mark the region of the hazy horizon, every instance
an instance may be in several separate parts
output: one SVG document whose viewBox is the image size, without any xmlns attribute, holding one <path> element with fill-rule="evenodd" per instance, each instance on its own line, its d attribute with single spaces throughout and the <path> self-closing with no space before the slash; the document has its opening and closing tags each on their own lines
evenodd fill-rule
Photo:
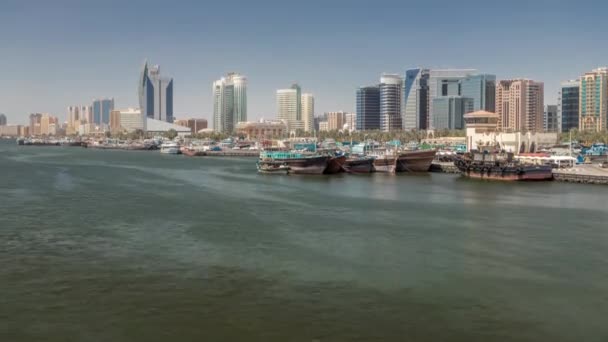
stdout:
<svg viewBox="0 0 608 342">
<path fill-rule="evenodd" d="M 556 104 L 560 82 L 576 78 L 587 71 L 607 64 L 608 48 L 600 43 L 608 25 L 601 14 L 608 6 L 599 2 L 533 1 L 513 1 L 501 3 L 474 1 L 405 4 L 401 1 L 389 1 L 379 4 L 363 1 L 311 1 L 296 4 L 274 1 L 217 3 L 140 1 L 119 2 L 59 1 L 54 2 L 9 0 L 0 4 L 0 29 L 1 53 L 0 112 L 7 116 L 9 123 L 22 124 L 27 123 L 29 112 L 48 112 L 65 120 L 68 105 L 89 105 L 93 98 L 114 97 L 117 108 L 137 107 L 137 82 L 144 60 L 160 65 L 162 73 L 174 78 L 174 117 L 202 117 L 212 121 L 212 82 L 232 70 L 248 76 L 248 115 L 250 120 L 275 117 L 275 91 L 297 81 L 305 92 L 315 94 L 315 114 L 339 110 L 354 111 L 356 86 L 376 84 L 383 72 L 403 74 L 406 69 L 419 66 L 427 68 L 473 68 L 482 73 L 495 74 L 498 79 L 523 77 L 545 82 L 545 104 Z"/>
</svg>

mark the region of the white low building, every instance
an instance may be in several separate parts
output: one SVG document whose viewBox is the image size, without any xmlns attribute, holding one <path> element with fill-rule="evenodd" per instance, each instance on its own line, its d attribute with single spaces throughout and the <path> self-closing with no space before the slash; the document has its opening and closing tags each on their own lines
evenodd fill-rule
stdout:
<svg viewBox="0 0 608 342">
<path fill-rule="evenodd" d="M 466 126 L 466 137 L 467 151 L 476 150 L 502 150 L 516 154 L 535 152 L 544 147 L 550 147 L 555 145 L 558 141 L 558 133 L 516 132 L 507 133 L 498 131 L 497 127 L 498 115 L 494 113 L 483 111 L 479 111 L 464 115 Z"/>
<path fill-rule="evenodd" d="M 150 118 L 147 118 L 146 123 L 146 132 L 149 134 L 162 134 L 167 132 L 171 130 L 175 130 L 179 136 L 183 137 L 191 135 L 191 130 L 190 128 L 177 125 L 163 121 Z"/>
</svg>

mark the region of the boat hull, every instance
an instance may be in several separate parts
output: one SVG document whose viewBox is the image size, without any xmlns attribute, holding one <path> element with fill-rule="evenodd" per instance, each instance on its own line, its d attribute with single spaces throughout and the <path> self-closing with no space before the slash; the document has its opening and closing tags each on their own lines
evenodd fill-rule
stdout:
<svg viewBox="0 0 608 342">
<path fill-rule="evenodd" d="M 342 166 L 343 170 L 348 173 L 369 173 L 373 172 L 374 164 L 374 158 L 350 158 L 345 160 L 344 164 Z"/>
<path fill-rule="evenodd" d="M 346 160 L 346 156 L 338 156 L 334 157 L 330 157 L 326 168 L 325 171 L 326 174 L 335 174 L 340 172 L 343 171 L 343 164 L 344 164 Z"/>
<path fill-rule="evenodd" d="M 307 174 L 318 175 L 323 174 L 327 167 L 330 156 L 319 156 L 315 157 L 298 158 L 288 159 L 276 159 L 273 161 L 286 164 L 289 168 L 289 173 L 294 174 Z"/>
<path fill-rule="evenodd" d="M 409 151 L 401 152 L 397 160 L 396 167 L 396 172 L 428 172 L 431 166 L 433 160 L 436 154 L 436 150 L 416 150 L 414 151 Z"/>
<path fill-rule="evenodd" d="M 397 158 L 395 157 L 378 157 L 374 159 L 373 164 L 373 168 L 375 172 L 390 173 L 395 173 L 396 171 L 396 164 Z"/>
<path fill-rule="evenodd" d="M 530 165 L 508 166 L 504 167 L 496 166 L 472 165 L 468 165 L 464 162 L 458 161 L 455 163 L 462 175 L 469 178 L 503 181 L 547 181 L 553 179 L 552 167 L 549 165 Z"/>
</svg>

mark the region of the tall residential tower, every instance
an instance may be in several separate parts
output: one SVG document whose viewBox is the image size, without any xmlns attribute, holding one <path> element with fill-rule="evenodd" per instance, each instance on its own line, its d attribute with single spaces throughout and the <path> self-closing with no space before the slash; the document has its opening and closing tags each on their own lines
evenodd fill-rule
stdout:
<svg viewBox="0 0 608 342">
<path fill-rule="evenodd" d="M 543 132 L 544 103 L 544 83 L 526 79 L 514 79 L 512 80 L 501 80 L 496 87 L 496 114 L 498 114 L 498 125 L 501 130 Z"/>
<path fill-rule="evenodd" d="M 222 132 L 232 133 L 238 122 L 242 122 L 247 121 L 247 78 L 237 73 L 230 73 L 213 83 L 213 101 L 214 105 L 213 114 L 213 127 L 215 131 Z"/>
<path fill-rule="evenodd" d="M 583 75 L 580 80 L 579 123 L 579 129 L 585 131 L 600 131 L 608 128 L 608 68 L 599 68 Z"/>
</svg>

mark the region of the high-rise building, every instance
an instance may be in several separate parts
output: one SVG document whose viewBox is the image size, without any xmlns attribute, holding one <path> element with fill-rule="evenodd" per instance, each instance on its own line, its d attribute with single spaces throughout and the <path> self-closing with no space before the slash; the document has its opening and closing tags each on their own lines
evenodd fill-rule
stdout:
<svg viewBox="0 0 608 342">
<path fill-rule="evenodd" d="M 220 132 L 233 132 L 238 122 L 243 122 L 247 121 L 247 78 L 237 73 L 228 73 L 226 77 L 223 77 L 213 83 L 214 110 L 213 123 L 214 130 Z"/>
<path fill-rule="evenodd" d="M 365 87 L 358 87 L 356 94 L 356 121 L 357 119 L 356 129 L 360 131 L 363 130 L 376 130 L 380 129 L 380 86 L 367 86 Z"/>
<path fill-rule="evenodd" d="M 471 110 L 473 100 L 470 98 L 459 96 L 441 96 L 443 97 L 438 97 L 433 100 L 433 120 L 432 127 L 435 129 L 449 129 L 453 130 L 458 129 L 465 129 L 463 116 Z"/>
<path fill-rule="evenodd" d="M 460 96 L 471 99 L 472 103 L 466 114 L 470 112 L 482 111 L 495 112 L 496 76 L 488 74 L 476 74 L 474 75 L 468 76 L 460 80 Z"/>
<path fill-rule="evenodd" d="M 109 125 L 110 121 L 110 114 L 112 110 L 114 110 L 114 98 L 105 98 L 103 99 L 94 99 L 92 104 L 93 116 L 93 123 L 100 126 Z"/>
<path fill-rule="evenodd" d="M 285 121 L 287 123 L 288 131 L 294 131 L 298 129 L 304 129 L 304 123 L 302 120 L 302 106 L 301 102 L 302 100 L 301 89 L 299 85 L 295 84 L 289 89 L 281 89 L 277 90 L 277 119 Z"/>
<path fill-rule="evenodd" d="M 5 126 L 7 123 L 7 119 L 5 115 L 0 113 L 0 126 Z"/>
<path fill-rule="evenodd" d="M 600 131 L 608 128 L 608 68 L 605 67 L 596 69 L 583 75 L 580 80 L 579 123 L 579 129 L 585 131 Z"/>
<path fill-rule="evenodd" d="M 347 113 L 345 116 L 345 124 L 348 125 L 348 130 L 351 132 L 356 131 L 356 114 L 354 113 Z"/>
<path fill-rule="evenodd" d="M 558 132 L 558 118 L 558 110 L 557 105 L 545 105 L 543 120 L 543 127 L 545 132 Z"/>
<path fill-rule="evenodd" d="M 427 127 L 431 130 L 433 121 L 432 117 L 433 115 L 433 100 L 438 97 L 447 96 L 461 96 L 460 85 L 460 81 L 477 73 L 475 69 L 432 69 L 429 71 L 428 92 L 429 95 L 428 100 L 429 109 L 428 123 Z"/>
<path fill-rule="evenodd" d="M 121 120 L 121 111 L 119 110 L 112 110 L 110 113 L 110 120 L 109 124 L 110 132 L 115 133 L 121 132 L 122 131 Z"/>
<path fill-rule="evenodd" d="M 304 130 L 307 132 L 314 132 L 314 96 L 309 93 L 305 93 L 301 95 L 302 115 L 302 120 L 304 124 Z"/>
<path fill-rule="evenodd" d="M 568 132 L 572 129 L 578 129 L 579 125 L 579 101 L 580 83 L 577 79 L 561 83 L 558 101 L 558 126 L 561 132 Z"/>
<path fill-rule="evenodd" d="M 38 113 L 33 113 L 29 115 L 30 123 L 30 128 L 29 132 L 31 136 L 36 136 L 41 134 L 41 123 L 42 115 L 44 114 Z"/>
<path fill-rule="evenodd" d="M 502 80 L 497 83 L 496 90 L 496 114 L 499 115 L 498 122 L 498 129 L 514 131 L 526 131 L 541 132 L 543 129 L 544 95 L 544 83 L 525 79 L 515 79 L 513 80 Z"/>
<path fill-rule="evenodd" d="M 428 102 L 429 90 L 428 86 L 429 78 L 429 70 L 427 69 L 416 68 L 407 70 L 405 74 L 405 80 L 403 89 L 404 93 L 402 101 L 402 119 L 403 129 L 409 130 L 416 129 L 427 129 L 428 115 L 429 106 Z"/>
<path fill-rule="evenodd" d="M 380 128 L 384 131 L 402 130 L 401 117 L 401 101 L 403 80 L 399 75 L 393 74 L 382 74 L 380 81 Z"/>
<path fill-rule="evenodd" d="M 326 113 L 327 115 L 327 120 L 328 130 L 341 130 L 346 122 L 346 115 L 347 113 L 343 111 L 338 111 L 336 112 L 330 112 Z"/>
<path fill-rule="evenodd" d="M 49 114 L 43 113 L 45 114 L 39 114 L 39 133 L 37 134 L 44 135 L 55 135 L 57 131 L 58 121 L 59 120 L 55 117 Z"/>
<path fill-rule="evenodd" d="M 173 120 L 173 79 L 169 77 L 162 77 L 160 71 L 160 66 L 156 65 L 149 67 L 147 61 L 145 61 L 139 80 L 138 93 L 140 108 L 146 117 L 171 123 Z"/>
</svg>

